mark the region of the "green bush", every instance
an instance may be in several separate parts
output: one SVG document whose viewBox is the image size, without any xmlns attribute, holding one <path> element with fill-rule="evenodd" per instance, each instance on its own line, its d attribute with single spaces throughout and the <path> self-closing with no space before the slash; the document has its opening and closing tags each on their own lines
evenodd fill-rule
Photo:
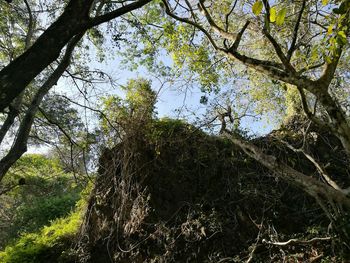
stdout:
<svg viewBox="0 0 350 263">
<path fill-rule="evenodd" d="M 74 212 L 65 218 L 56 220 L 49 226 L 44 227 L 37 233 L 30 233 L 24 234 L 19 238 L 17 242 L 12 245 L 7 246 L 3 252 L 0 252 L 0 262 L 5 263 L 30 263 L 51 262 L 49 263 L 58 262 L 72 262 L 74 255 L 69 255 L 67 252 L 73 243 L 77 232 L 81 223 L 81 212 Z"/>
<path fill-rule="evenodd" d="M 10 191 L 0 196 L 0 214 L 3 215 L 0 219 L 0 224 L 5 227 L 0 228 L 0 249 L 3 249 L 10 241 L 15 239 L 23 233 L 34 232 L 58 218 L 67 216 L 74 208 L 76 203 L 80 198 L 80 193 L 82 189 L 82 185 L 77 185 L 73 174 L 65 173 L 58 160 L 37 154 L 28 154 L 23 156 L 9 172 L 4 179 L 4 185 L 16 185 L 18 181 L 23 179 L 24 183 L 15 187 Z"/>
</svg>

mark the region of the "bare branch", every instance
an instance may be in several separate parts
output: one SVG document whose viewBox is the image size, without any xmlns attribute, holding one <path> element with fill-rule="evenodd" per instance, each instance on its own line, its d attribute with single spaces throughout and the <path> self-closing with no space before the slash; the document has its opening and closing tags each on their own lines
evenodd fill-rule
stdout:
<svg viewBox="0 0 350 263">
<path fill-rule="evenodd" d="M 284 144 L 288 147 L 288 148 L 297 153 L 301 153 L 315 166 L 319 173 L 327 183 L 331 186 L 336 190 L 341 192 L 347 195 L 350 193 L 350 187 L 346 188 L 348 189 L 343 189 L 333 180 L 331 178 L 328 174 L 326 170 L 309 154 L 303 149 L 302 148 L 298 149 L 294 147 L 287 142 L 283 140 L 279 140 Z"/>
<path fill-rule="evenodd" d="M 303 0 L 301 9 L 299 13 L 298 18 L 295 25 L 293 33 L 293 37 L 292 42 L 287 54 L 287 60 L 290 61 L 294 51 L 295 51 L 296 42 L 298 37 L 298 33 L 302 17 L 306 4 L 306 0 Z"/>
<path fill-rule="evenodd" d="M 54 120 L 47 114 L 46 113 L 43 109 L 39 107 L 38 109 L 40 112 L 42 114 L 49 124 L 56 126 L 65 136 L 69 141 L 71 145 L 75 145 L 78 146 L 78 145 L 72 138 L 68 133 L 61 125 L 58 121 Z"/>
<path fill-rule="evenodd" d="M 229 18 L 230 16 L 233 12 L 238 2 L 238 0 L 235 0 L 234 4 L 230 10 L 225 16 L 225 30 L 228 31 L 229 23 Z"/>
<path fill-rule="evenodd" d="M 264 239 L 261 241 L 264 243 L 279 246 L 283 246 L 299 244 L 308 244 L 317 242 L 322 241 L 328 241 L 332 240 L 332 237 L 318 237 L 308 240 L 290 239 L 290 240 L 283 242 L 274 242 L 268 241 Z"/>
<path fill-rule="evenodd" d="M 264 34 L 268 39 L 273 46 L 276 53 L 278 57 L 279 57 L 285 68 L 289 70 L 294 73 L 296 72 L 292 65 L 290 64 L 281 47 L 277 42 L 272 36 L 267 29 L 264 29 L 263 32 Z"/>
<path fill-rule="evenodd" d="M 25 49 L 28 49 L 30 47 L 31 41 L 33 37 L 34 29 L 34 19 L 31 8 L 27 0 L 24 0 L 28 13 L 29 16 L 28 27 L 27 33 L 25 41 Z"/>
<path fill-rule="evenodd" d="M 297 90 L 298 89 L 301 101 L 303 110 L 306 115 L 310 121 L 311 120 L 314 123 L 320 127 L 323 127 L 330 130 L 335 133 L 336 133 L 336 130 L 332 126 L 327 123 L 316 117 L 314 113 L 312 113 L 309 107 L 307 100 L 306 95 L 302 87 L 297 86 Z"/>
<path fill-rule="evenodd" d="M 288 165 L 279 160 L 274 156 L 264 153 L 260 148 L 256 146 L 252 143 L 247 141 L 232 133 L 227 130 L 222 134 L 236 145 L 240 147 L 246 154 L 260 163 L 272 171 L 275 175 L 300 187 L 307 193 L 315 198 L 319 198 L 321 196 L 327 200 L 343 205 L 348 208 L 350 208 L 350 200 L 345 194 L 341 192 L 336 190 L 330 186 L 325 184 L 310 176 L 308 176 L 294 169 Z"/>
<path fill-rule="evenodd" d="M 230 51 L 236 52 L 238 48 L 241 41 L 243 35 L 248 26 L 249 26 L 250 22 L 251 21 L 247 21 L 244 25 L 240 31 L 237 35 L 235 41 L 234 39 L 234 43 L 231 48 L 230 46 L 229 52 Z"/>
</svg>

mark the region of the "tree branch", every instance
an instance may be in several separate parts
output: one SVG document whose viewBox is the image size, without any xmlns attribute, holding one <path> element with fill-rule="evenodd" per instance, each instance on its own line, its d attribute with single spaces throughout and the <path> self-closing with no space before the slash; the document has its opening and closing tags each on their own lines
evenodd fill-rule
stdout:
<svg viewBox="0 0 350 263">
<path fill-rule="evenodd" d="M 29 17 L 28 24 L 28 29 L 25 41 L 25 43 L 26 48 L 27 50 L 30 46 L 34 31 L 34 20 L 31 8 L 27 0 L 24 0 L 28 13 Z"/>
<path fill-rule="evenodd" d="M 307 100 L 306 95 L 302 87 L 298 86 L 297 87 L 300 97 L 301 101 L 303 110 L 309 120 L 310 120 L 318 126 L 321 127 L 323 127 L 330 130 L 334 133 L 336 133 L 336 130 L 332 126 L 327 123 L 316 117 L 314 113 L 312 113 L 309 107 Z"/>
<path fill-rule="evenodd" d="M 295 25 L 293 33 L 293 37 L 292 42 L 287 54 L 287 59 L 289 63 L 290 61 L 292 56 L 295 50 L 296 42 L 298 37 L 298 33 L 302 17 L 306 4 L 306 0 L 303 0 L 301 9 L 299 13 L 298 18 Z"/>
<path fill-rule="evenodd" d="M 0 146 L 2 142 L 7 133 L 13 124 L 16 117 L 19 115 L 22 104 L 24 93 L 22 92 L 11 104 L 9 107 L 9 112 L 0 130 Z M 24 0 L 29 15 L 28 28 L 28 29 L 25 40 L 25 45 L 24 49 L 27 50 L 30 46 L 31 41 L 33 37 L 34 27 L 34 21 L 32 12 L 29 4 L 27 0 Z"/>
<path fill-rule="evenodd" d="M 86 26 L 89 28 L 99 25 L 120 16 L 137 9 L 151 2 L 153 0 L 140 0 L 121 7 L 117 9 L 106 14 L 95 17 L 90 19 Z"/>
<path fill-rule="evenodd" d="M 226 131 L 222 134 L 236 145 L 240 147 L 246 154 L 260 163 L 272 171 L 278 177 L 290 182 L 295 185 L 300 187 L 307 193 L 315 198 L 319 198 L 321 196 L 327 200 L 343 205 L 349 209 L 350 209 L 350 199 L 343 193 L 325 184 L 310 176 L 308 176 L 294 169 L 288 165 L 279 160 L 274 156 L 266 154 L 258 147 L 253 144 L 226 130 Z"/>
<path fill-rule="evenodd" d="M 283 246 L 299 244 L 308 244 L 317 242 L 322 241 L 328 241 L 332 240 L 332 237 L 318 237 L 308 240 L 290 239 L 290 240 L 283 242 L 274 242 L 268 241 L 264 239 L 261 241 L 264 243 L 279 246 Z"/>
<path fill-rule="evenodd" d="M 235 40 L 234 41 L 233 45 L 229 48 L 229 51 L 234 52 L 236 52 L 238 48 L 241 41 L 243 35 L 248 26 L 249 26 L 250 22 L 251 21 L 247 21 L 244 25 L 240 31 L 237 35 Z"/>
<path fill-rule="evenodd" d="M 176 15 L 172 12 L 167 0 L 163 0 L 163 3 L 165 7 L 166 14 L 178 21 L 191 25 L 198 29 L 205 34 L 209 41 L 216 50 L 220 49 L 218 47 L 218 46 L 208 31 L 203 27 L 197 23 L 194 22 L 188 19 L 180 17 Z"/>
<path fill-rule="evenodd" d="M 206 18 L 212 29 L 222 37 L 226 39 L 234 42 L 236 40 L 237 34 L 230 33 L 218 26 L 212 18 L 205 6 L 204 4 L 204 0 L 200 0 L 198 4 L 198 7 L 201 12 Z"/>
<path fill-rule="evenodd" d="M 296 72 L 292 65 L 291 65 L 289 61 L 282 50 L 281 46 L 277 43 L 277 42 L 272 36 L 267 29 L 264 28 L 263 32 L 273 46 L 276 53 L 279 58 L 283 64 L 285 68 L 293 73 L 295 73 Z"/>
<path fill-rule="evenodd" d="M 333 180 L 331 178 L 328 174 L 326 170 L 313 158 L 310 154 L 306 153 L 304 149 L 298 149 L 294 147 L 287 142 L 283 140 L 279 140 L 284 144 L 288 147 L 288 148 L 297 153 L 302 153 L 316 168 L 319 173 L 328 184 L 336 190 L 341 192 L 346 195 L 348 195 L 350 192 L 350 187 L 343 189 Z"/>
</svg>

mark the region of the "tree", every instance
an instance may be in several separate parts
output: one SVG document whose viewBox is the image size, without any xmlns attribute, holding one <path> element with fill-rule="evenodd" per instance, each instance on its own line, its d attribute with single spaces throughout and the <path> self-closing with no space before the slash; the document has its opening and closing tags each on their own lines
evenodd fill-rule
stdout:
<svg viewBox="0 0 350 263">
<path fill-rule="evenodd" d="M 258 26 L 254 25 L 252 29 L 260 28 L 262 36 L 266 38 L 273 48 L 274 54 L 272 59 L 261 59 L 248 56 L 245 52 L 239 50 L 243 35 L 249 27 L 251 23 L 248 19 L 238 33 L 230 33 L 229 17 L 234 14 L 234 8 L 226 15 L 227 21 L 224 29 L 221 24 L 208 8 L 208 4 L 204 1 L 199 2 L 198 9 L 206 21 L 205 26 L 195 21 L 200 14 L 196 13 L 189 14 L 193 19 L 183 18 L 177 15 L 178 10 L 174 10 L 167 1 L 163 1 L 167 14 L 179 21 L 192 25 L 204 34 L 216 51 L 233 60 L 239 61 L 248 67 L 264 74 L 273 79 L 287 83 L 296 87 L 300 93 L 303 107 L 306 115 L 314 122 L 321 126 L 325 126 L 338 136 L 348 154 L 350 154 L 350 128 L 344 111 L 334 97 L 330 94 L 329 90 L 342 54 L 343 50 L 347 43 L 346 37 L 347 27 L 349 20 L 349 5 L 343 1 L 339 7 L 341 11 L 330 16 L 331 23 L 326 24 L 330 30 L 335 27 L 335 35 L 328 39 L 329 46 L 324 55 L 319 57 L 314 65 L 299 66 L 300 63 L 296 64 L 299 58 L 295 53 L 301 52 L 304 44 L 300 31 L 305 31 L 308 36 L 308 45 L 317 45 L 313 41 L 317 34 L 312 21 L 306 20 L 305 13 L 314 11 L 315 6 L 319 5 L 318 1 L 307 1 L 296 2 L 290 5 L 283 3 L 277 3 L 271 8 L 268 1 L 258 1 L 253 6 L 253 10 Z M 307 102 L 305 91 L 310 92 L 326 111 L 329 117 L 329 122 L 320 119 L 312 113 Z M 292 17 L 286 27 L 279 31 L 279 27 L 283 26 L 287 10 L 298 10 Z M 287 35 L 287 43 L 283 44 L 278 43 Z M 187 10 L 192 10 L 196 7 L 188 4 Z M 306 26 L 311 26 L 310 33 L 305 30 Z M 265 9 L 265 14 L 260 14 L 263 5 Z M 276 9 L 281 9 L 275 19 Z M 324 7 L 318 13 L 326 12 Z M 313 72 L 317 77 L 309 77 Z M 319 20 L 314 22 L 318 26 Z M 328 23 L 322 19 L 321 23 Z M 257 11 L 256 6 L 261 6 Z M 318 71 L 323 67 L 323 72 Z M 236 1 L 237 7 L 240 1 Z M 306 59 L 311 57 L 306 55 Z M 215 3 L 211 8 L 215 7 Z M 292 26 L 295 28 L 287 28 Z"/>
<path fill-rule="evenodd" d="M 138 8 L 150 2 L 141 0 L 126 5 L 117 1 L 68 1 L 65 5 L 61 3 L 49 2 L 43 5 L 36 1 L 15 1 L 10 5 L 1 1 L 1 8 L 4 15 L 1 21 L 3 37 L 1 45 L 2 59 L 0 64 L 5 65 L 0 72 L 0 111 L 3 115 L 3 123 L 0 130 L 0 145 L 4 146 L 4 138 L 9 136 L 9 131 L 18 129 L 13 136 L 14 140 L 10 150 L 6 153 L 0 161 L 0 181 L 9 169 L 27 149 L 27 145 L 31 130 L 39 111 L 46 118 L 47 116 L 40 106 L 44 98 L 67 70 L 71 78 L 80 77 L 69 72 L 68 68 L 72 61 L 73 51 L 81 41 L 87 30 L 93 33 L 92 28 Z M 55 17 L 62 12 L 54 22 L 38 37 L 41 28 L 47 25 L 41 24 L 40 13 L 47 18 Z M 60 128 L 59 122 L 53 123 Z M 62 131 L 65 135 L 69 137 L 67 132 Z M 101 76 L 102 73 L 95 72 Z M 52 69 L 56 64 L 56 69 Z"/>
</svg>

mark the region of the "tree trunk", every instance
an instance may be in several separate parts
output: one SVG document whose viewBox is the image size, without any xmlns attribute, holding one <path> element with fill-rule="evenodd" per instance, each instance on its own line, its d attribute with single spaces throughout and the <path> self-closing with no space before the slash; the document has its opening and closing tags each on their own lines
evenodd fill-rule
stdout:
<svg viewBox="0 0 350 263">
<path fill-rule="evenodd" d="M 322 93 L 321 92 L 317 94 L 315 94 L 318 99 L 322 105 L 326 110 L 328 114 L 330 119 L 330 123 L 333 127 L 335 135 L 338 137 L 342 144 L 348 156 L 350 157 L 350 127 L 345 114 L 340 105 L 336 103 L 336 101 L 332 98 L 330 94 L 326 92 Z"/>
<path fill-rule="evenodd" d="M 62 49 L 72 37 L 80 32 L 84 31 L 89 18 L 88 15 L 93 0 L 75 0 L 70 2 L 56 22 L 53 23 L 37 40 L 29 49 L 0 71 L 0 112 L 10 105 L 14 98 L 18 96 L 34 78 L 50 64 L 59 57 Z"/>
<path fill-rule="evenodd" d="M 125 14 L 141 7 L 153 0 L 141 0 L 128 4 L 108 13 L 91 19 L 88 15 L 95 0 L 71 0 L 60 17 L 47 29 L 29 49 L 0 71 L 0 112 L 3 112 L 5 108 L 9 106 L 13 99 L 17 97 L 36 76 L 55 60 L 58 58 L 63 48 L 73 36 L 85 31 L 90 28 Z"/>
</svg>

